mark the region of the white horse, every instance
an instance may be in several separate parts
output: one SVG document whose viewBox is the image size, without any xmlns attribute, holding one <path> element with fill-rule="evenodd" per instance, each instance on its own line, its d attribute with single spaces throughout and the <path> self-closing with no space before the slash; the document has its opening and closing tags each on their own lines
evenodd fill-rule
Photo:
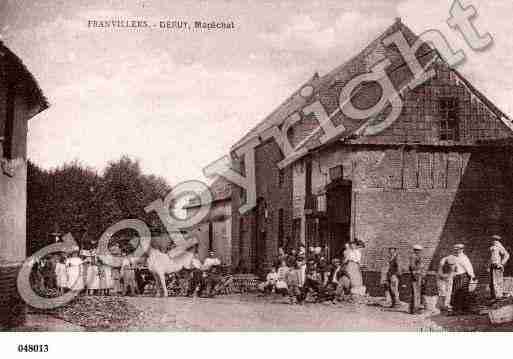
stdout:
<svg viewBox="0 0 513 359">
<path fill-rule="evenodd" d="M 177 250 L 172 250 L 168 253 L 164 253 L 158 250 L 159 249 L 150 248 L 147 260 L 147 265 L 149 270 L 153 275 L 161 296 L 166 297 L 168 296 L 168 292 L 165 280 L 165 275 L 177 272 L 184 268 L 189 269 L 191 268 L 191 262 L 194 254 L 190 251 L 181 249 Z"/>
<path fill-rule="evenodd" d="M 165 275 L 177 272 L 184 268 L 190 269 L 194 253 L 189 249 L 198 243 L 196 239 L 191 239 L 178 244 L 177 246 L 166 253 L 152 247 L 149 239 L 141 239 L 140 244 L 146 256 L 146 262 L 148 269 L 152 274 L 161 296 L 166 297 L 168 296 L 168 292 L 165 280 Z"/>
<path fill-rule="evenodd" d="M 165 275 L 177 272 L 184 268 L 190 269 L 194 254 L 189 250 L 199 242 L 194 238 L 181 242 L 177 246 L 166 253 L 152 247 L 150 238 L 143 238 L 139 240 L 137 251 L 134 254 L 124 258 L 118 258 L 114 257 L 109 254 L 98 255 L 102 262 L 113 267 L 121 267 L 124 259 L 132 264 L 141 263 L 146 262 L 148 269 L 155 279 L 155 283 L 159 290 L 161 296 L 166 297 L 169 295 L 165 281 Z"/>
</svg>

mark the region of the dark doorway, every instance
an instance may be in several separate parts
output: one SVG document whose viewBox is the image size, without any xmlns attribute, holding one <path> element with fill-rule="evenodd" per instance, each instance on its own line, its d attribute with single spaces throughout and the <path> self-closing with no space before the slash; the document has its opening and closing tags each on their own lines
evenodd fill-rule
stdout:
<svg viewBox="0 0 513 359">
<path fill-rule="evenodd" d="M 12 159 L 15 157 L 14 148 L 14 132 L 15 110 L 15 104 L 16 90 L 14 84 L 9 84 L 7 90 L 6 118 L 6 121 L 4 131 L 3 158 Z"/>
<path fill-rule="evenodd" d="M 350 181 L 338 180 L 331 183 L 327 186 L 327 213 L 329 237 L 329 243 L 331 258 L 335 257 L 342 258 L 343 252 L 345 248 L 345 244 L 350 241 L 351 237 L 351 203 L 352 187 Z"/>
<path fill-rule="evenodd" d="M 263 266 L 264 262 L 265 251 L 265 247 L 267 239 L 266 230 L 265 232 L 266 226 L 265 225 L 267 217 L 267 208 L 265 200 L 262 198 L 258 198 L 257 205 L 254 210 L 255 212 L 255 233 L 253 237 L 253 265 L 254 273 L 259 274 L 264 270 Z"/>
</svg>

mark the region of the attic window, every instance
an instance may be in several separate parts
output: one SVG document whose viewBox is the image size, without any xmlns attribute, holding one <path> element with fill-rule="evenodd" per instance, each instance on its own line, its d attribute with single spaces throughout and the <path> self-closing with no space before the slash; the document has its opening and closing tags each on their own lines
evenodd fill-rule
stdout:
<svg viewBox="0 0 513 359">
<path fill-rule="evenodd" d="M 458 106 L 458 102 L 457 98 L 447 98 L 440 98 L 439 101 L 440 128 L 440 140 L 445 141 L 451 140 L 454 141 L 459 141 L 459 127 Z"/>
<path fill-rule="evenodd" d="M 336 166 L 329 169 L 329 177 L 330 181 L 334 181 L 343 177 L 343 168 L 340 164 L 339 166 Z"/>
</svg>

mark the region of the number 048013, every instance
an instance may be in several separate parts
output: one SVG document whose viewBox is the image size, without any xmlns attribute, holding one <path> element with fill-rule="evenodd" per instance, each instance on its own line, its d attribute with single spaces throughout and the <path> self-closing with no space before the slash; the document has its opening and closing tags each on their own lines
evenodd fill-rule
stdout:
<svg viewBox="0 0 513 359">
<path fill-rule="evenodd" d="M 18 348 L 18 352 L 48 352 L 50 347 L 46 344 L 19 344 L 17 350 Z"/>
</svg>

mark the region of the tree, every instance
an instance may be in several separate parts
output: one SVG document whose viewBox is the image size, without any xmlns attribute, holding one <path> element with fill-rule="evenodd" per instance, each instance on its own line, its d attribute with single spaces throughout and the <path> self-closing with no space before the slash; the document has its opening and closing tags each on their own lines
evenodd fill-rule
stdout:
<svg viewBox="0 0 513 359">
<path fill-rule="evenodd" d="M 121 220 L 131 218 L 143 220 L 150 225 L 157 226 L 158 218 L 155 213 L 146 213 L 143 208 L 156 199 L 164 197 L 171 188 L 164 179 L 156 176 L 142 174 L 139 163 L 124 155 L 118 161 L 110 162 L 101 177 L 92 169 L 82 165 L 76 161 L 53 170 L 44 170 L 30 162 L 28 168 L 28 231 L 27 235 L 29 252 L 32 253 L 52 241 L 49 234 L 57 223 L 63 233 L 71 232 L 83 247 L 92 247 L 107 228 Z M 117 233 L 116 240 L 128 240 L 133 233 Z"/>
</svg>

